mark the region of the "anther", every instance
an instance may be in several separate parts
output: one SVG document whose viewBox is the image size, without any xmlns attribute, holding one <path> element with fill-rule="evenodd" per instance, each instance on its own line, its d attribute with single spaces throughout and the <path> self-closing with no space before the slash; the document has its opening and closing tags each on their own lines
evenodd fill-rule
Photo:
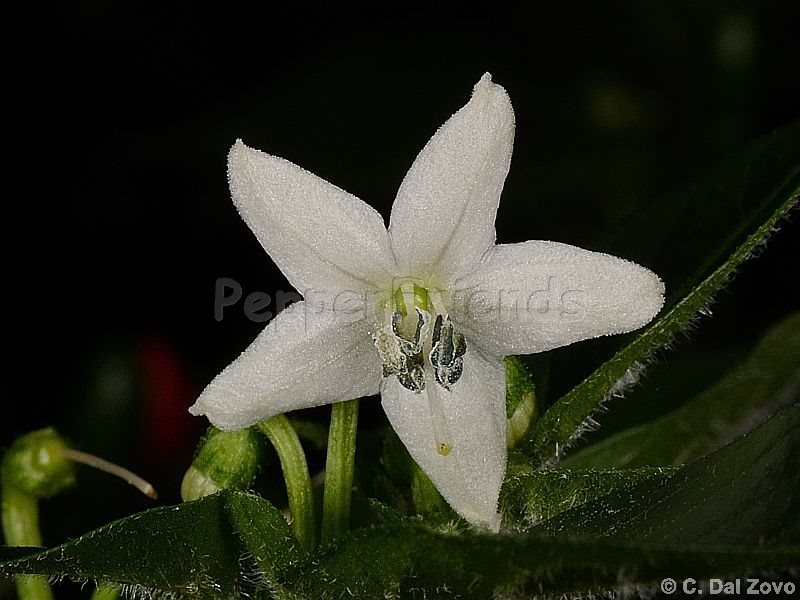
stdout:
<svg viewBox="0 0 800 600">
<path fill-rule="evenodd" d="M 426 384 L 424 367 L 423 340 L 425 326 L 427 322 L 427 314 L 416 307 L 417 319 L 415 331 L 412 339 L 408 339 L 401 334 L 403 313 L 396 310 L 391 317 L 391 325 L 373 334 L 373 341 L 382 361 L 384 378 L 395 374 L 399 381 L 405 388 L 417 393 L 425 389 Z"/>
<path fill-rule="evenodd" d="M 463 372 L 463 357 L 467 351 L 466 341 L 463 335 L 456 332 L 452 322 L 449 318 L 437 314 L 432 337 L 432 349 L 429 356 L 430 362 L 434 369 L 436 380 L 441 386 L 448 390 L 459 380 Z"/>
</svg>

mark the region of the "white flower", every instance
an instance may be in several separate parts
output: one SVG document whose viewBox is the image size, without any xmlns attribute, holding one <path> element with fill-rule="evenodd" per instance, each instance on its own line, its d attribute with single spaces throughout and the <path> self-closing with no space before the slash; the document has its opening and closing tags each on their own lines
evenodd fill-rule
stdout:
<svg viewBox="0 0 800 600">
<path fill-rule="evenodd" d="M 280 313 L 244 353 L 211 382 L 190 410 L 222 429 L 239 429 L 284 412 L 380 393 L 385 414 L 410 453 L 453 508 L 472 523 L 498 530 L 497 501 L 506 466 L 505 355 L 541 352 L 588 338 L 635 330 L 650 321 L 662 306 L 664 287 L 656 275 L 632 262 L 558 243 L 538 241 L 495 246 L 495 217 L 512 152 L 515 119 L 507 93 L 486 74 L 475 86 L 471 100 L 436 132 L 412 165 L 398 191 L 387 230 L 381 216 L 364 202 L 289 162 L 236 143 L 229 154 L 229 177 L 234 203 L 263 246 L 304 299 Z"/>
</svg>

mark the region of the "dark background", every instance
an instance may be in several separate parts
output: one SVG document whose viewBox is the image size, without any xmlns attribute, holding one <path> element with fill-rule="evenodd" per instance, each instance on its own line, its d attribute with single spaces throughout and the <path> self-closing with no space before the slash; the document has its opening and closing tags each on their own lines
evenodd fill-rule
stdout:
<svg viewBox="0 0 800 600">
<path fill-rule="evenodd" d="M 799 3 L 663 1 L 561 2 L 522 14 L 489 4 L 479 10 L 353 10 L 260 4 L 260 10 L 217 3 L 207 9 L 187 3 L 150 6 L 121 2 L 31 3 L 30 13 L 10 15 L 4 73 L 4 140 L 11 156 L 3 163 L 6 299 L 0 448 L 21 432 L 52 424 L 83 448 L 123 462 L 158 482 L 165 501 L 176 501 L 180 477 L 203 425 L 184 412 L 204 385 L 264 327 L 246 320 L 239 305 L 218 322 L 213 317 L 214 282 L 219 276 L 236 278 L 247 292 L 291 289 L 238 216 L 227 194 L 226 151 L 238 136 L 250 145 L 287 158 L 364 199 L 388 218 L 393 196 L 410 163 L 436 128 L 466 101 L 473 85 L 486 70 L 510 92 L 517 116 L 517 144 L 497 223 L 499 240 L 552 239 L 598 250 L 624 216 L 708 169 L 732 150 L 800 116 Z M 750 344 L 770 323 L 798 306 L 794 285 L 799 245 L 796 225 L 780 231 L 760 260 L 746 266 L 693 337 L 674 353 L 724 352 Z M 46 536 L 50 543 L 149 504 L 121 484 L 81 471 L 79 487 L 44 511 Z M 564 367 L 551 396 L 578 380 L 596 361 Z M 580 356 L 606 356 L 604 343 L 585 342 Z M 367 426 L 382 419 L 377 401 L 364 407 Z"/>
</svg>

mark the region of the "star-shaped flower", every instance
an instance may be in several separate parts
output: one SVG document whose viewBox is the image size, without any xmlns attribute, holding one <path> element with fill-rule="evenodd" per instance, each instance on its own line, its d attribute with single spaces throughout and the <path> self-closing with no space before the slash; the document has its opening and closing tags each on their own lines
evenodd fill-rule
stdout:
<svg viewBox="0 0 800 600">
<path fill-rule="evenodd" d="M 505 356 L 540 352 L 589 338 L 632 331 L 649 322 L 662 307 L 664 286 L 656 274 L 629 261 L 546 240 L 496 246 L 495 217 L 511 158 L 515 119 L 507 93 L 486 74 L 476 85 L 470 101 L 438 130 L 416 159 L 398 190 L 387 231 L 381 216 L 361 200 L 285 160 L 248 148 L 238 140 L 229 154 L 229 179 L 234 203 L 257 238 L 304 300 L 280 312 L 245 352 L 212 381 L 190 410 L 222 429 L 240 429 L 284 412 L 380 393 L 385 414 L 410 453 L 455 511 L 472 523 L 499 529 L 497 502 L 506 467 Z"/>
</svg>

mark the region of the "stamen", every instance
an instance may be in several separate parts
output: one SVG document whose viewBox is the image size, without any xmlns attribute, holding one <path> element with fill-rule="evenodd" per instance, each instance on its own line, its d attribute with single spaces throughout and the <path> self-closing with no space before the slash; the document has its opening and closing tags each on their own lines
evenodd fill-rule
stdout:
<svg viewBox="0 0 800 600">
<path fill-rule="evenodd" d="M 413 338 L 409 340 L 404 337 L 400 330 L 400 326 L 403 316 L 399 311 L 392 314 L 391 328 L 395 336 L 398 341 L 403 352 L 407 357 L 421 352 L 422 348 L 422 329 L 426 322 L 426 318 L 420 310 L 416 309 L 418 318 Z"/>
<path fill-rule="evenodd" d="M 426 381 L 424 369 L 423 339 L 426 335 L 427 314 L 416 308 L 417 320 L 413 338 L 409 339 L 402 334 L 404 315 L 399 311 L 393 312 L 390 325 L 373 334 L 373 341 L 382 361 L 384 378 L 395 374 L 402 386 L 414 392 L 418 393 L 425 389 Z"/>
<path fill-rule="evenodd" d="M 157 493 L 155 489 L 151 484 L 129 470 L 94 455 L 70 448 L 65 448 L 61 450 L 61 455 L 66 459 L 89 466 L 96 469 L 110 474 L 120 478 L 136 488 L 151 499 L 157 499 Z"/>
<path fill-rule="evenodd" d="M 383 370 L 383 376 L 386 377 L 397 373 L 405 368 L 406 358 L 401 351 L 400 346 L 396 337 L 392 332 L 386 329 L 382 329 L 373 334 L 373 341 L 377 351 L 381 358 Z"/>
<path fill-rule="evenodd" d="M 387 325 L 372 335 L 375 346 L 381 358 L 384 378 L 394 375 L 406 389 L 418 393 L 434 382 L 447 390 L 461 378 L 463 370 L 463 358 L 467 350 L 466 341 L 463 335 L 455 331 L 454 325 L 446 313 L 442 294 L 439 290 L 425 288 L 409 277 L 394 285 L 393 298 L 393 310 Z M 437 315 L 432 333 L 429 320 L 432 315 Z M 441 449 L 444 454 L 450 453 L 446 443 Z M 412 320 L 412 306 L 417 315 L 417 321 Z M 426 372 L 433 366 L 433 373 L 430 378 Z"/>
<path fill-rule="evenodd" d="M 432 347 L 429 358 L 435 372 L 436 380 L 441 386 L 448 390 L 459 380 L 463 372 L 463 357 L 466 353 L 466 341 L 463 335 L 456 332 L 452 322 L 447 316 L 437 315 L 432 337 Z"/>
</svg>

